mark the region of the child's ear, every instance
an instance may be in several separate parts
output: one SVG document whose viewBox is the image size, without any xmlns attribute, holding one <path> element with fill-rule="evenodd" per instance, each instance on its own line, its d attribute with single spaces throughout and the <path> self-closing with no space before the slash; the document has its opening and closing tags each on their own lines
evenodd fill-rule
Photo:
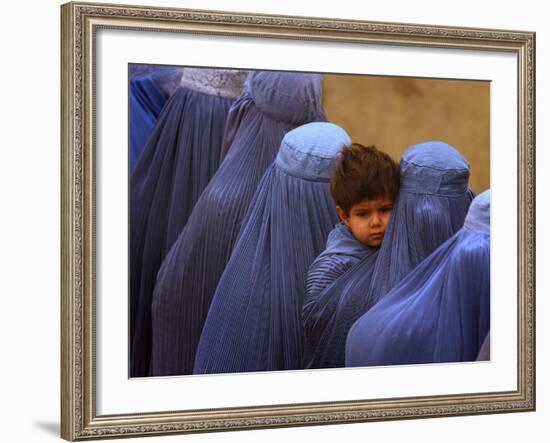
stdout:
<svg viewBox="0 0 550 443">
<path fill-rule="evenodd" d="M 337 213 L 339 217 L 344 224 L 349 227 L 349 218 L 345 211 L 339 206 L 337 204 L 336 209 Z"/>
</svg>

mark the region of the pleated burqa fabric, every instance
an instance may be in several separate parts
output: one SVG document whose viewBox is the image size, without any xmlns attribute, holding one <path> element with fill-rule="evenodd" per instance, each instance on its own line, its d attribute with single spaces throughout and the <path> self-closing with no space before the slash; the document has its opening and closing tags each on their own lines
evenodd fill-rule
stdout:
<svg viewBox="0 0 550 443">
<path fill-rule="evenodd" d="M 302 319 L 306 343 L 304 355 L 304 366 L 307 366 L 315 349 L 316 324 L 311 319 L 311 310 L 318 309 L 319 298 L 323 292 L 327 288 L 361 260 L 368 256 L 377 254 L 378 250 L 365 245 L 355 238 L 348 227 L 340 221 L 328 236 L 326 248 L 314 261 L 309 268 L 306 281 L 306 295 L 302 310 Z"/>
<path fill-rule="evenodd" d="M 329 188 L 329 179 L 342 148 L 352 142 L 344 130 L 332 123 L 310 123 L 297 128 L 285 135 L 276 159 L 264 175 L 244 220 L 235 247 L 215 293 L 201 337 L 195 362 L 194 373 L 219 373 L 301 369 L 304 343 L 300 314 L 305 292 L 305 281 L 308 268 L 318 254 L 323 250 L 327 236 L 338 219 Z"/>
<path fill-rule="evenodd" d="M 362 243 L 354 237 L 350 230 L 344 223 L 339 222 L 329 234 L 327 240 L 325 249 L 314 261 L 309 268 L 306 283 L 306 289 L 307 295 L 304 307 L 304 312 L 308 310 L 306 306 L 308 302 L 313 303 L 320 293 L 335 280 L 367 255 L 378 253 L 378 248 L 372 248 Z"/>
<path fill-rule="evenodd" d="M 321 91 L 321 77 L 315 74 L 266 72 L 253 72 L 247 80 L 245 92 L 231 110 L 232 129 L 227 132 L 228 147 L 226 156 L 220 168 L 198 201 L 188 222 L 164 261 L 157 278 L 152 309 L 153 331 L 153 352 L 152 375 L 175 375 L 192 373 L 196 349 L 206 316 L 217 285 L 229 258 L 246 212 L 262 176 L 275 157 L 285 134 L 296 126 L 322 118 Z"/>
<path fill-rule="evenodd" d="M 309 341 L 312 352 L 305 364 L 307 368 L 343 367 L 345 363 L 345 343 L 348 331 L 354 322 L 374 305 L 426 257 L 461 228 L 473 196 L 468 187 L 469 164 L 456 149 L 442 142 L 427 142 L 410 147 L 404 154 L 400 163 L 401 185 L 382 244 L 377 254 L 370 254 L 362 259 L 322 292 L 304 314 L 304 327 L 309 331 Z"/>
<path fill-rule="evenodd" d="M 346 366 L 363 366 L 475 361 L 489 330 L 490 312 L 490 191 L 486 191 L 474 199 L 463 228 L 441 246 L 412 272 L 382 300 L 354 324 L 348 335 L 346 350 Z"/>
<path fill-rule="evenodd" d="M 171 94 L 171 90 L 167 86 L 181 79 L 182 71 L 177 68 L 154 68 L 149 72 L 144 73 L 131 78 L 129 90 L 130 103 L 129 110 L 130 148 L 130 171 L 133 172 L 138 159 L 155 126 L 163 107 Z"/>
<path fill-rule="evenodd" d="M 241 91 L 246 73 L 241 71 L 186 68 L 181 79 L 181 85 L 173 94 L 165 105 L 154 129 L 138 161 L 130 183 L 130 300 L 131 376 L 146 376 L 149 372 L 151 348 L 151 301 L 157 274 L 162 261 L 184 226 L 199 196 L 219 167 L 225 127 L 230 108 Z"/>
</svg>

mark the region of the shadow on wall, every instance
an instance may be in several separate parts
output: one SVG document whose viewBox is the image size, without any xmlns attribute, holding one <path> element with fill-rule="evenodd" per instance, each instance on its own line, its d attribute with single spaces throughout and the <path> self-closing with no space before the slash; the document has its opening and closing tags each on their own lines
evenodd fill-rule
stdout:
<svg viewBox="0 0 550 443">
<path fill-rule="evenodd" d="M 45 433 L 56 436 L 60 436 L 60 424 L 57 422 L 35 422 L 34 425 L 37 429 L 38 428 L 42 429 Z"/>
</svg>

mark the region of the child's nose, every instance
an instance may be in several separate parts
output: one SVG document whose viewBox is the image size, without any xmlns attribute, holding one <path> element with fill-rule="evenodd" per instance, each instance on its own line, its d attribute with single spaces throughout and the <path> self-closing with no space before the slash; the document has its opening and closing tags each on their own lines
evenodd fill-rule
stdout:
<svg viewBox="0 0 550 443">
<path fill-rule="evenodd" d="M 374 212 L 371 218 L 371 224 L 372 226 L 376 226 L 380 225 L 381 221 L 380 215 L 378 212 Z"/>
</svg>

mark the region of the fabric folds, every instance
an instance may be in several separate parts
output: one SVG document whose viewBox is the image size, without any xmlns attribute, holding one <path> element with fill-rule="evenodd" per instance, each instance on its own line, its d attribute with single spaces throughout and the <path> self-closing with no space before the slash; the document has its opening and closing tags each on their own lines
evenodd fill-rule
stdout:
<svg viewBox="0 0 550 443">
<path fill-rule="evenodd" d="M 219 167 L 227 117 L 234 100 L 180 86 L 172 95 L 165 105 L 154 129 L 138 161 L 130 182 L 130 209 L 131 213 L 130 242 L 130 302 L 131 376 L 146 376 L 149 372 L 151 347 L 151 304 L 154 285 L 162 261 L 187 221 L 196 202 L 203 190 Z M 203 75 L 210 77 L 242 75 L 240 71 L 231 72 L 203 69 Z"/>
<path fill-rule="evenodd" d="M 305 293 L 305 280 L 308 267 L 324 247 L 326 237 L 338 219 L 329 189 L 329 177 L 342 148 L 350 143 L 350 139 L 340 127 L 330 123 L 311 123 L 299 127 L 288 133 L 283 140 L 275 162 L 264 175 L 245 218 L 236 245 L 216 291 L 199 343 L 194 373 L 217 373 L 301 369 L 304 343 L 300 317 L 300 312 Z"/>
<path fill-rule="evenodd" d="M 483 343 L 488 335 L 490 318 L 490 238 L 489 229 L 490 191 L 485 191 L 474 200 L 463 228 L 441 246 L 412 272 L 382 300 L 355 323 L 349 333 L 346 349 L 346 366 L 363 366 L 473 361 L 477 358 Z"/>
<path fill-rule="evenodd" d="M 473 196 L 468 187 L 469 165 L 456 149 L 442 142 L 428 142 L 409 147 L 400 161 L 401 185 L 383 241 L 378 253 L 366 256 L 320 293 L 315 303 L 309 305 L 304 317 L 304 327 L 309 330 L 312 353 L 305 365 L 309 368 L 343 367 L 345 363 L 345 344 L 348 331 L 355 321 L 373 306 L 423 260 L 439 246 L 461 228 Z"/>
<path fill-rule="evenodd" d="M 146 143 L 154 128 L 161 111 L 164 105 L 171 94 L 166 90 L 165 85 L 169 82 L 177 80 L 181 77 L 181 70 L 176 68 L 157 68 L 152 71 L 134 77 L 130 80 L 129 95 L 130 99 L 129 114 L 130 138 L 130 171 L 133 172 L 138 159 Z"/>
<path fill-rule="evenodd" d="M 350 230 L 344 223 L 340 222 L 329 234 L 325 250 L 316 258 L 309 268 L 306 281 L 306 295 L 302 310 L 302 319 L 306 342 L 306 348 L 304 354 L 304 366 L 307 366 L 315 351 L 316 339 L 322 324 L 319 320 L 323 315 L 323 310 L 319 309 L 319 298 L 323 292 L 328 287 L 360 261 L 370 255 L 376 256 L 378 250 L 364 245 L 354 237 Z"/>
<path fill-rule="evenodd" d="M 233 106 L 228 117 L 228 127 L 224 144 L 226 155 L 221 166 L 198 200 L 189 220 L 166 257 L 158 274 L 152 305 L 153 343 L 152 375 L 167 375 L 190 374 L 193 369 L 196 349 L 208 310 L 219 280 L 229 259 L 245 214 L 262 176 L 274 159 L 284 135 L 298 123 L 322 119 L 321 90 L 321 80 L 319 75 L 313 74 L 266 72 L 252 72 L 247 80 L 244 93 Z M 263 100 L 264 94 L 270 94 L 275 100 L 258 107 L 255 100 Z"/>
</svg>

